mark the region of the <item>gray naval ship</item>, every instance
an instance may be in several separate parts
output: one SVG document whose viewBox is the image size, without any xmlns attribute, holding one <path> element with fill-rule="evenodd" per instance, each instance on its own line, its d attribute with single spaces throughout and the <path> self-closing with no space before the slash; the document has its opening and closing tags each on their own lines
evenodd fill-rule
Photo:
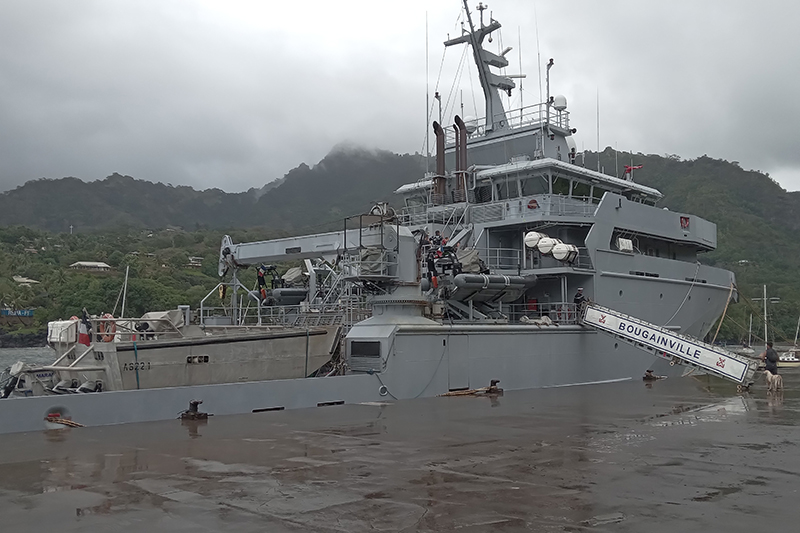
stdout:
<svg viewBox="0 0 800 533">
<path fill-rule="evenodd" d="M 658 328 L 663 333 L 702 338 L 721 315 L 729 298 L 735 296 L 733 272 L 700 264 L 698 255 L 716 248 L 716 225 L 693 214 L 673 212 L 657 206 L 661 192 L 633 181 L 633 168 L 621 179 L 579 165 L 565 97 L 549 95 L 550 59 L 546 102 L 511 111 L 504 109 L 500 91 L 511 94 L 515 81 L 491 70 L 508 66 L 508 59 L 483 48 L 485 39 L 502 26 L 495 20 L 473 19 L 465 0 L 466 22 L 462 35 L 444 44 L 471 46 L 485 100 L 486 117 L 475 120 L 454 116 L 450 127 L 434 121 L 437 169 L 395 191 L 403 206 L 397 210 L 380 203 L 370 213 L 346 219 L 341 231 L 260 242 L 236 243 L 226 236 L 220 248 L 219 271 L 231 293 L 230 311 L 238 327 L 289 327 L 296 338 L 314 327 L 337 325 L 342 336 L 326 365 L 316 362 L 309 374 L 308 352 L 280 355 L 306 361 L 302 377 L 287 379 L 261 372 L 256 379 L 214 381 L 215 372 L 236 377 L 235 361 L 218 348 L 209 358 L 199 343 L 184 364 L 205 363 L 205 382 L 148 380 L 147 373 L 159 373 L 159 361 L 148 360 L 147 351 L 119 350 L 137 361 L 95 357 L 89 373 L 53 366 L 37 370 L 54 372 L 57 378 L 100 382 L 130 363 L 137 376 L 122 387 L 89 387 L 103 391 L 0 400 L 0 432 L 37 430 L 54 415 L 86 426 L 169 419 L 193 400 L 203 400 L 206 411 L 219 415 L 364 402 L 379 402 L 439 395 L 487 386 L 496 379 L 505 390 L 594 384 L 641 378 L 647 369 L 674 376 L 680 369 L 674 356 L 655 350 L 642 353 L 643 342 L 588 327 L 582 316 L 586 300 Z M 296 305 L 274 306 L 272 301 L 257 298 L 237 281 L 240 270 L 279 261 L 301 261 L 308 279 Z M 199 326 L 205 326 L 205 310 L 200 309 Z M 249 311 L 241 308 L 242 295 L 250 304 Z M 102 370 L 113 359 L 119 368 Z M 112 353 L 113 338 L 102 348 Z"/>
</svg>

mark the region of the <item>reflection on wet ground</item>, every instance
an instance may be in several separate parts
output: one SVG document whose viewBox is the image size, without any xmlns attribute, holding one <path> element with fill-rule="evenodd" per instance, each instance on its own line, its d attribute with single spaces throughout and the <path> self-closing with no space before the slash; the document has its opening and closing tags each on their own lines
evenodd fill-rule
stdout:
<svg viewBox="0 0 800 533">
<path fill-rule="evenodd" d="M 499 398 L 453 397 L 216 417 L 201 422 L 173 421 L 112 427 L 68 429 L 0 436 L 0 502 L 4 527 L 21 530 L 94 531 L 400 531 L 702 531 L 785 530 L 797 513 L 800 467 L 797 426 L 800 421 L 800 371 L 787 369 L 784 373 L 785 392 L 769 396 L 762 382 L 749 394 L 738 395 L 732 386 L 705 377 L 663 380 L 648 387 L 639 382 L 556 389 L 510 392 Z"/>
</svg>

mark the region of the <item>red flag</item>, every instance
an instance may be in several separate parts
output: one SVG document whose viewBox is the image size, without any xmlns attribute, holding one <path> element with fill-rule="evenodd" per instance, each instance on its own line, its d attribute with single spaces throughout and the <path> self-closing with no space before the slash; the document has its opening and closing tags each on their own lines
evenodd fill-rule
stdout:
<svg viewBox="0 0 800 533">
<path fill-rule="evenodd" d="M 82 318 L 78 325 L 78 342 L 87 346 L 91 345 L 91 325 L 88 319 L 86 311 L 84 309 L 83 313 Z"/>
<path fill-rule="evenodd" d="M 87 327 L 84 321 L 80 321 L 78 325 L 78 342 L 87 346 L 91 345 L 90 344 L 90 338 Z"/>
</svg>

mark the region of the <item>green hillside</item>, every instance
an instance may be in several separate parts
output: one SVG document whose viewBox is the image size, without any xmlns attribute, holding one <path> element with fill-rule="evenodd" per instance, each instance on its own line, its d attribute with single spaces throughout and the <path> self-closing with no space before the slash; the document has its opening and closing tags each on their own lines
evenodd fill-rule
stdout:
<svg viewBox="0 0 800 533">
<path fill-rule="evenodd" d="M 335 150 L 313 167 L 303 164 L 292 170 L 283 178 L 243 193 L 226 193 L 218 188 L 198 191 L 186 186 L 175 187 L 114 174 L 103 180 L 87 183 L 75 178 L 33 180 L 13 190 L 0 194 L 0 226 L 18 225 L 55 232 L 70 232 L 70 226 L 80 232 L 104 232 L 121 228 L 157 228 L 178 227 L 189 230 L 260 226 L 291 231 L 325 222 L 339 222 L 344 216 L 367 209 L 376 200 L 390 198 L 392 191 L 402 184 L 420 178 L 423 170 L 421 157 L 411 155 L 398 155 L 384 151 L 370 151 L 352 148 Z"/>
<path fill-rule="evenodd" d="M 241 222 L 240 226 L 265 226 L 290 231 L 301 228 L 316 227 L 320 230 L 341 228 L 344 217 L 365 212 L 378 200 L 391 201 L 393 191 L 403 184 L 417 180 L 423 176 L 423 159 L 415 155 L 397 155 L 389 152 L 349 149 L 334 151 L 312 168 L 302 165 L 286 174 L 283 184 L 259 198 L 252 218 Z"/>
</svg>

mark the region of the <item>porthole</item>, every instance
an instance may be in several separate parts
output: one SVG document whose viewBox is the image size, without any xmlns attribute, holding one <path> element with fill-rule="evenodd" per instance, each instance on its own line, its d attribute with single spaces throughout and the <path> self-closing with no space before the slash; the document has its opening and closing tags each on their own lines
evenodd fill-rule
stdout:
<svg viewBox="0 0 800 533">
<path fill-rule="evenodd" d="M 616 343 L 615 342 L 614 347 L 615 350 L 618 349 L 618 343 Z"/>
<path fill-rule="evenodd" d="M 619 296 L 621 297 L 623 296 L 623 292 L 621 289 L 619 292 Z"/>
<path fill-rule="evenodd" d="M 659 299 L 663 299 L 663 293 L 661 293 L 659 297 L 661 298 Z"/>
</svg>

